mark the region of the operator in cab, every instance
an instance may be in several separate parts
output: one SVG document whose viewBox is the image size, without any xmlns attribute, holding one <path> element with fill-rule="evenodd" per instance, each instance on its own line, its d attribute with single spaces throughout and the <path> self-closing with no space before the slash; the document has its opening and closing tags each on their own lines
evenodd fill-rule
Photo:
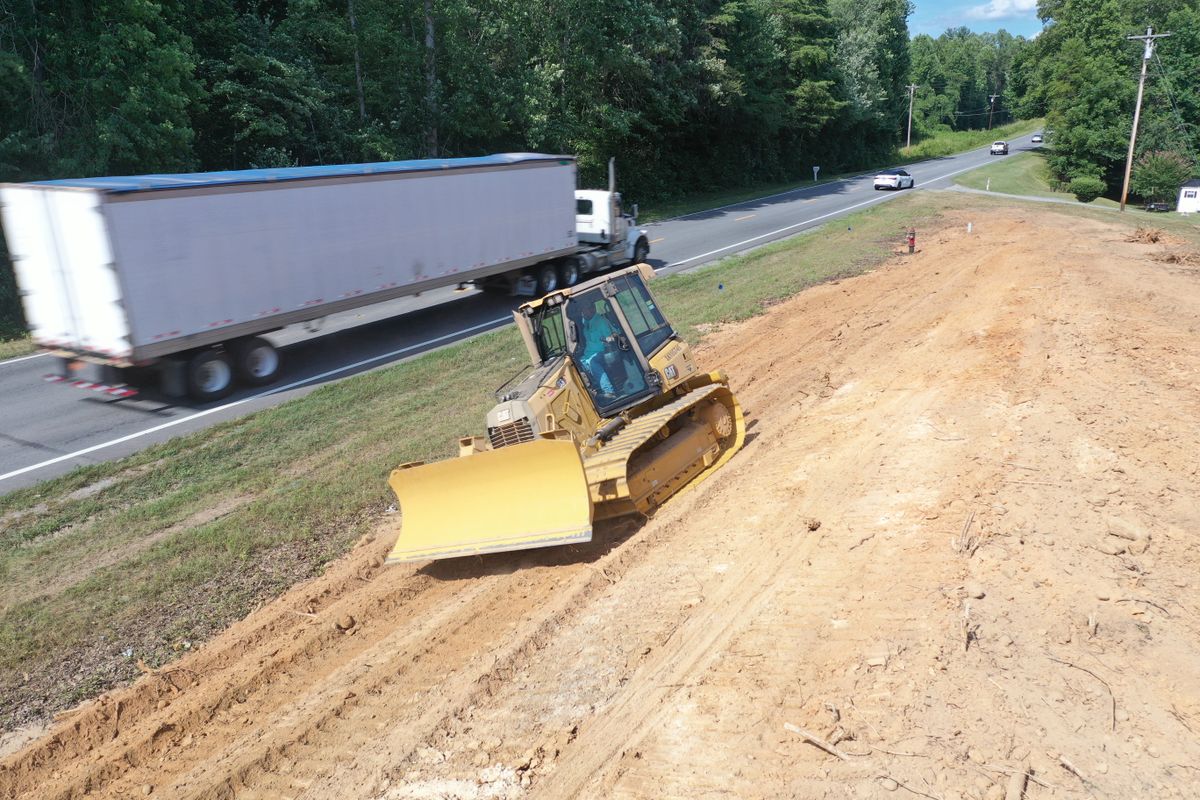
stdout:
<svg viewBox="0 0 1200 800">
<path fill-rule="evenodd" d="M 614 394 L 614 382 L 608 371 L 604 354 L 617 335 L 617 329 L 609 320 L 606 315 L 598 313 L 594 302 L 584 302 L 582 310 L 581 337 L 584 343 L 580 360 L 595 387 L 604 394 Z"/>
</svg>

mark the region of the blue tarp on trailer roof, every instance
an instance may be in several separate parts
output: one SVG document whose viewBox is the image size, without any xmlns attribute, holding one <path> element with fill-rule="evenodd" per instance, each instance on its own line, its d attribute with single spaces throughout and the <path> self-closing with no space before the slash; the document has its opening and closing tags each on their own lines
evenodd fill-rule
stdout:
<svg viewBox="0 0 1200 800">
<path fill-rule="evenodd" d="M 321 178 L 357 176 L 498 166 L 543 161 L 574 161 L 574 157 L 532 153 L 506 153 L 472 158 L 428 159 L 358 164 L 224 171 L 201 173 L 167 174 L 66 179 L 33 182 L 29 185 L 56 186 L 67 188 L 82 188 L 114 193 L 275 182 Z"/>
</svg>

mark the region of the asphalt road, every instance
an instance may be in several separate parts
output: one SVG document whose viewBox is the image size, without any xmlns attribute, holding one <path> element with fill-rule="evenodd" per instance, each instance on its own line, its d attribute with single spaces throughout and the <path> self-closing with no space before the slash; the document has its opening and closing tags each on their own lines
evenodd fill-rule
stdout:
<svg viewBox="0 0 1200 800">
<path fill-rule="evenodd" d="M 48 357 L 37 355 L 0 362 L 0 494 L 64 473 L 77 466 L 121 457 L 155 443 L 300 396 L 325 383 L 387 365 L 510 323 L 512 310 L 522 300 L 445 289 L 329 317 L 315 334 L 297 326 L 269 336 L 281 348 L 284 364 L 279 382 L 269 389 L 241 392 L 215 404 L 199 405 L 145 395 L 121 400 L 43 382 L 52 365 Z M 855 210 L 892 199 L 903 193 L 874 191 L 870 174 L 800 189 L 647 225 L 651 241 L 651 262 L 662 274 L 683 271 L 799 233 Z M 916 190 L 949 187 L 952 176 L 990 162 L 986 147 L 905 167 L 916 179 Z M 1032 147 L 1028 135 L 1010 142 L 1012 154 Z"/>
</svg>

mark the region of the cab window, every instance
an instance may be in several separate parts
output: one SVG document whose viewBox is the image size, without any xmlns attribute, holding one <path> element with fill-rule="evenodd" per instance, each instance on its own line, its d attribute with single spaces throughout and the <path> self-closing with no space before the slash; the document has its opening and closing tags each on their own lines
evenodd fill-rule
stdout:
<svg viewBox="0 0 1200 800">
<path fill-rule="evenodd" d="M 576 214 L 579 216 L 589 216 L 593 214 L 593 201 L 589 199 L 577 199 L 577 207 Z"/>
<path fill-rule="evenodd" d="M 551 308 L 542 307 L 535 317 L 535 336 L 540 356 L 545 361 L 566 352 L 567 346 L 563 323 L 561 306 L 555 306 Z"/>
<path fill-rule="evenodd" d="M 617 287 L 616 299 L 644 356 L 648 359 L 673 335 L 674 331 L 664 318 L 641 281 L 626 275 L 614 281 Z"/>
</svg>

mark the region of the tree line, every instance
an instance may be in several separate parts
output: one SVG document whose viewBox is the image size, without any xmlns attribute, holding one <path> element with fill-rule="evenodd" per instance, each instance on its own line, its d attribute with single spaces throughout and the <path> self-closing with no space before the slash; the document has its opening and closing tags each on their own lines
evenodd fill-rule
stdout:
<svg viewBox="0 0 1200 800">
<path fill-rule="evenodd" d="M 904 141 L 911 93 L 914 141 L 946 130 L 977 129 L 1018 118 L 1045 115 L 1054 130 L 1053 166 L 1062 178 L 1094 176 L 1110 187 L 1122 158 L 1138 58 L 1123 36 L 1150 22 L 1179 30 L 1162 48 L 1166 79 L 1148 89 L 1144 152 L 1195 150 L 1196 117 L 1197 91 L 1185 81 L 1186 60 L 1174 52 L 1197 54 L 1197 0 L 1042 0 L 1039 12 L 1049 26 L 1037 39 L 952 28 L 939 37 L 909 36 L 910 2 L 902 0 L 447 0 L 0 0 L 0 181 L 339 163 L 529 150 L 575 154 L 584 184 L 603 184 L 607 158 L 618 157 L 621 188 L 631 199 L 644 201 L 810 175 L 815 164 L 828 173 L 886 163 Z M 11 278 L 0 268 L 0 307 L 14 308 Z"/>
<path fill-rule="evenodd" d="M 300 165 L 533 150 L 576 154 L 586 180 L 602 180 L 608 157 L 620 158 L 623 187 L 641 200 L 803 175 L 816 163 L 828 172 L 874 164 L 891 156 L 905 126 L 909 79 L 921 84 L 915 118 L 918 137 L 948 128 L 983 127 L 987 95 L 1004 88 L 1015 55 L 1027 41 L 1004 33 L 979 35 L 964 29 L 908 41 L 909 0 L 615 0 L 601 4 L 573 0 L 123 0 L 0 0 L 0 180 L 23 180 L 69 176 Z"/>
</svg>

